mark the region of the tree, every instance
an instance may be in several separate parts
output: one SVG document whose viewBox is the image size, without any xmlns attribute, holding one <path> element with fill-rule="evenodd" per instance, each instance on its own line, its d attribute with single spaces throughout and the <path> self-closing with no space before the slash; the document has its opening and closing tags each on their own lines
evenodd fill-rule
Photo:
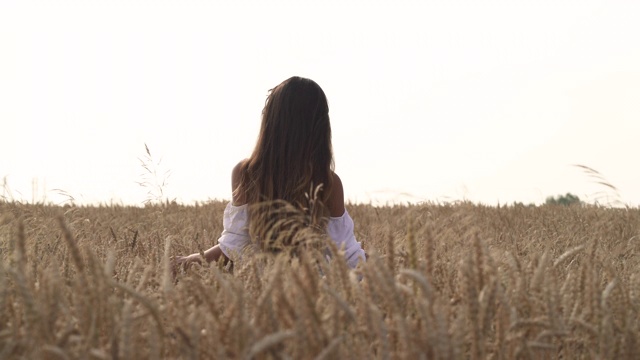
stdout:
<svg viewBox="0 0 640 360">
<path fill-rule="evenodd" d="M 570 206 L 571 205 L 578 205 L 582 203 L 578 196 L 574 195 L 570 193 L 565 194 L 567 195 L 559 195 L 556 197 L 551 196 L 546 198 L 545 204 L 558 205 Z"/>
</svg>

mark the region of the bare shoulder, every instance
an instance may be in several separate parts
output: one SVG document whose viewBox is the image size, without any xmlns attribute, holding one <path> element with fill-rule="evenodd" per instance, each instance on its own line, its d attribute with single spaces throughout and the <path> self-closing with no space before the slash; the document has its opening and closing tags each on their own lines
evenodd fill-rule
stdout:
<svg viewBox="0 0 640 360">
<path fill-rule="evenodd" d="M 240 192 L 238 188 L 241 182 L 244 169 L 244 165 L 248 159 L 243 159 L 235 165 L 232 171 L 232 178 L 231 180 L 232 184 L 233 204 L 238 206 L 246 203 L 246 199 L 245 194 Z"/>
<path fill-rule="evenodd" d="M 333 179 L 331 190 L 329 197 L 327 206 L 332 217 L 339 217 L 343 215 L 345 211 L 344 202 L 344 191 L 342 182 L 340 178 L 336 173 L 332 173 Z"/>
</svg>

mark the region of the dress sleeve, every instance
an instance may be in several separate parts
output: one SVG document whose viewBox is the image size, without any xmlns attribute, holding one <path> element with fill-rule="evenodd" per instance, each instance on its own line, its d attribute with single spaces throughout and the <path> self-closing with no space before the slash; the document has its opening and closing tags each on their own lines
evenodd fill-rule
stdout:
<svg viewBox="0 0 640 360">
<path fill-rule="evenodd" d="M 225 256 L 234 262 L 238 260 L 243 250 L 251 243 L 248 230 L 248 212 L 246 206 L 234 206 L 230 203 L 228 203 L 224 211 L 223 222 L 223 230 L 218 242 L 220 248 Z"/>
<path fill-rule="evenodd" d="M 335 243 L 339 249 L 343 248 L 345 252 L 345 258 L 349 267 L 354 268 L 356 267 L 359 261 L 366 261 L 365 253 L 361 246 L 361 243 L 356 240 L 354 233 L 354 224 L 352 219 L 345 208 L 345 211 L 343 215 L 339 217 L 329 217 L 328 234 Z"/>
</svg>

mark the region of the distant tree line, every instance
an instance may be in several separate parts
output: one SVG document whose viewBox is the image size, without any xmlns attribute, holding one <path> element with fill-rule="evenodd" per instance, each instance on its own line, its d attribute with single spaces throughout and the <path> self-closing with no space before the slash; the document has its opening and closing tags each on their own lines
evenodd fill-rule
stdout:
<svg viewBox="0 0 640 360">
<path fill-rule="evenodd" d="M 562 205 L 567 206 L 574 205 L 578 205 L 582 203 L 578 196 L 571 194 L 572 193 L 568 193 L 564 195 L 559 195 L 555 197 L 551 196 L 547 197 L 545 203 L 545 204 L 554 205 Z"/>
<path fill-rule="evenodd" d="M 563 195 L 559 195 L 554 197 L 552 196 L 547 197 L 544 204 L 549 205 L 561 205 L 565 206 L 578 205 L 584 204 L 579 198 L 579 197 L 570 193 Z M 533 203 L 529 203 L 528 206 L 521 202 L 514 201 L 512 206 L 522 206 L 533 207 L 537 206 Z"/>
</svg>

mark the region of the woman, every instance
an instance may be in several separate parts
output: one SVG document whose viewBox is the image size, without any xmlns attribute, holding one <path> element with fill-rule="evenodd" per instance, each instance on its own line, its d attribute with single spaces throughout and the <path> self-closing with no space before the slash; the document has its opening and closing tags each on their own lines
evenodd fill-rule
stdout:
<svg viewBox="0 0 640 360">
<path fill-rule="evenodd" d="M 240 161 L 232 170 L 232 182 L 233 200 L 225 208 L 223 224 L 224 229 L 216 245 L 204 252 L 204 258 L 209 262 L 221 259 L 225 261 L 237 261 L 245 248 L 252 244 L 251 238 L 258 241 L 263 249 L 277 248 L 270 238 L 265 224 L 282 214 L 277 204 L 290 204 L 302 208 L 309 202 L 309 194 L 313 195 L 314 185 L 320 185 L 315 192 L 315 211 L 317 216 L 328 221 L 311 222 L 323 224 L 328 234 L 338 247 L 344 249 L 346 262 L 353 269 L 359 261 L 365 261 L 365 254 L 359 242 L 355 240 L 353 222 L 345 208 L 343 187 L 340 178 L 333 171 L 333 159 L 328 105 L 326 97 L 320 86 L 310 79 L 293 77 L 286 80 L 271 90 L 265 104 L 259 136 L 254 150 L 250 158 Z M 193 262 L 199 262 L 201 258 L 199 252 L 188 256 L 175 258 L 176 265 L 186 265 Z M 270 213 L 265 218 L 264 212 Z"/>
</svg>

